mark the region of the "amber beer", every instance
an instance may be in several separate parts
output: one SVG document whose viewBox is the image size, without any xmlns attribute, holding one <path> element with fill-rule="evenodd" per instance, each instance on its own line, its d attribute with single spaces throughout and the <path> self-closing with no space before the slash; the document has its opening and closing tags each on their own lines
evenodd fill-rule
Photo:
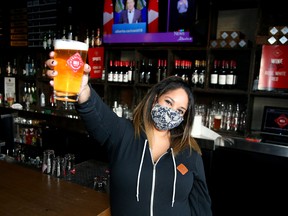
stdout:
<svg viewBox="0 0 288 216">
<path fill-rule="evenodd" d="M 57 65 L 54 69 L 59 73 L 54 79 L 54 95 L 56 100 L 59 100 L 71 102 L 76 102 L 80 90 L 82 79 L 84 72 L 84 66 L 86 62 L 88 50 L 88 45 L 82 42 L 70 40 L 57 39 L 54 44 L 55 58 Z"/>
<path fill-rule="evenodd" d="M 213 129 L 216 130 L 220 130 L 221 126 L 221 124 L 222 116 L 218 114 L 217 113 L 214 117 Z"/>
<path fill-rule="evenodd" d="M 10 92 L 6 94 L 6 99 L 9 107 L 13 107 L 12 106 L 14 102 L 14 97 L 15 99 L 14 93 Z"/>
</svg>

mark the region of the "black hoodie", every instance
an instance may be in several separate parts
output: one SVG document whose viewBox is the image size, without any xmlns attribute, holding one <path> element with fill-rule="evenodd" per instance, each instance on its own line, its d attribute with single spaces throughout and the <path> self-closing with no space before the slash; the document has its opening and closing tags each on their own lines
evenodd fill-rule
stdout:
<svg viewBox="0 0 288 216">
<path fill-rule="evenodd" d="M 154 163 L 151 154 L 146 135 L 143 131 L 140 137 L 135 137 L 134 128 L 131 121 L 117 116 L 110 107 L 106 105 L 91 87 L 91 95 L 88 101 L 75 107 L 85 124 L 88 132 L 97 142 L 105 146 L 108 152 L 110 168 L 110 198 L 111 212 L 112 216 L 211 216 L 211 201 L 206 182 L 202 157 L 195 151 L 190 152 L 190 149 L 185 150 L 174 156 L 172 147 Z"/>
</svg>

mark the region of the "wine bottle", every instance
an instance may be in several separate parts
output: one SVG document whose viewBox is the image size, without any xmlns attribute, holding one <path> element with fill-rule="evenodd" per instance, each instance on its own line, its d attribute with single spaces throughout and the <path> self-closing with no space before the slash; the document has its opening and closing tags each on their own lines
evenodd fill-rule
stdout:
<svg viewBox="0 0 288 216">
<path fill-rule="evenodd" d="M 218 88 L 218 76 L 219 62 L 221 62 L 215 59 L 213 65 L 213 69 L 210 75 L 210 87 L 213 88 Z"/>
<path fill-rule="evenodd" d="M 199 79 L 199 72 L 200 62 L 199 60 L 195 60 L 194 69 L 192 74 L 191 81 L 192 87 L 196 87 L 198 83 Z"/>
<path fill-rule="evenodd" d="M 227 74 L 227 69 L 229 68 L 229 64 L 227 60 L 222 60 L 221 69 L 219 73 L 218 79 L 219 77 L 218 85 L 219 83 L 219 88 L 224 89 L 226 88 Z"/>
<path fill-rule="evenodd" d="M 100 28 L 97 28 L 97 31 L 95 39 L 95 45 L 97 46 L 101 46 L 102 44 L 102 40 L 100 32 Z"/>
<path fill-rule="evenodd" d="M 234 60 L 230 60 L 229 70 L 227 71 L 226 84 L 227 88 L 230 89 L 234 88 L 234 62 L 235 62 Z"/>
<path fill-rule="evenodd" d="M 200 63 L 200 67 L 198 79 L 198 85 L 196 85 L 200 88 L 204 88 L 205 81 L 206 67 L 206 61 L 204 60 L 203 59 Z"/>
</svg>

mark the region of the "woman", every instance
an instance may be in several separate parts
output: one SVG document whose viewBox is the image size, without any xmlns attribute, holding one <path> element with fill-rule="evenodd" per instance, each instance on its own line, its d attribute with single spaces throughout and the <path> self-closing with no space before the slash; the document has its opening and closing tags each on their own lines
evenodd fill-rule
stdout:
<svg viewBox="0 0 288 216">
<path fill-rule="evenodd" d="M 89 133 L 97 142 L 105 146 L 109 156 L 110 174 L 110 203 L 112 216 L 123 215 L 142 216 L 186 216 L 196 215 L 206 216 L 211 215 L 211 202 L 206 182 L 204 168 L 200 149 L 194 139 L 190 136 L 194 117 L 194 103 L 193 96 L 189 87 L 182 79 L 175 76 L 167 78 L 153 86 L 134 111 L 133 122 L 117 116 L 102 100 L 88 83 L 88 78 L 91 68 L 86 63 L 84 76 L 78 102 L 75 106 Z M 50 59 L 45 62 L 52 69 L 47 71 L 47 75 L 52 78 L 57 76 L 57 72 L 52 70 L 57 63 L 53 58 L 55 52 L 50 52 Z"/>
<path fill-rule="evenodd" d="M 188 19 L 189 21 L 188 12 L 188 0 L 178 0 L 177 4 L 178 16 L 178 25 L 179 29 L 184 29 L 185 31 L 189 31 L 188 26 L 189 22 Z"/>
</svg>

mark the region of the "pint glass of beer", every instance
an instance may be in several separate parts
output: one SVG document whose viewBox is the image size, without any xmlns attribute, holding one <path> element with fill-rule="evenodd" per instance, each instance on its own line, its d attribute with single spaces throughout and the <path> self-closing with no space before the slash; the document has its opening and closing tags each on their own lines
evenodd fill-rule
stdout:
<svg viewBox="0 0 288 216">
<path fill-rule="evenodd" d="M 7 92 L 9 93 L 6 93 L 6 99 L 9 107 L 12 107 L 13 104 L 15 99 L 15 93 L 11 92 Z"/>
<path fill-rule="evenodd" d="M 214 118 L 213 129 L 218 131 L 218 129 L 219 131 L 221 127 L 222 115 L 221 114 L 215 114 Z"/>
<path fill-rule="evenodd" d="M 55 58 L 57 62 L 57 66 L 55 66 L 55 70 L 59 73 L 54 79 L 54 96 L 56 100 L 71 102 L 76 102 L 79 94 L 83 76 L 84 72 L 84 66 L 86 62 L 88 50 L 88 45 L 82 42 L 71 40 L 56 39 L 54 44 Z"/>
</svg>

